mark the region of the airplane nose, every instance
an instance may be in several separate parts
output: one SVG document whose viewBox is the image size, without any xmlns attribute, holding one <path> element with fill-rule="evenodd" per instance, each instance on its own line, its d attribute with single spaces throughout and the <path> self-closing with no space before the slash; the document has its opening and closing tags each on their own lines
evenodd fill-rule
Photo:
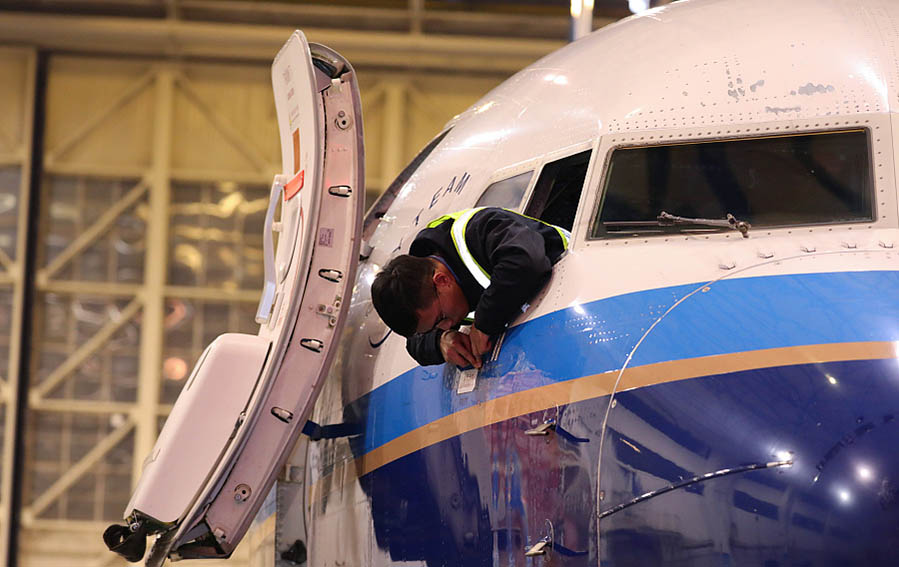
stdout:
<svg viewBox="0 0 899 567">
<path fill-rule="evenodd" d="M 602 510 L 623 509 L 600 520 L 602 554 L 618 564 L 702 564 L 714 548 L 733 564 L 846 566 L 897 565 L 899 549 L 899 366 L 895 359 L 874 359 L 769 368 L 702 378 L 620 393 L 609 420 L 609 432 L 600 483 L 605 495 Z M 686 478 L 697 480 L 669 493 L 664 488 L 681 484 Z M 712 526 L 705 533 L 697 526 Z M 791 460 L 791 467 L 777 464 Z M 648 499 L 641 495 L 660 493 Z"/>
<path fill-rule="evenodd" d="M 897 448 L 897 424 L 892 411 L 856 417 L 856 425 L 833 442 L 832 446 L 810 467 L 814 474 L 811 485 L 804 490 L 799 489 L 790 520 L 792 527 L 826 536 L 831 541 L 833 554 L 844 555 L 842 564 L 888 565 L 899 559 L 899 452 Z"/>
</svg>

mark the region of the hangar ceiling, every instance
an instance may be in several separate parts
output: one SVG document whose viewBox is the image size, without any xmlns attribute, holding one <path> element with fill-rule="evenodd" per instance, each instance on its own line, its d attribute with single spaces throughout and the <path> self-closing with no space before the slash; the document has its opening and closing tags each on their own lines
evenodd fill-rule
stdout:
<svg viewBox="0 0 899 567">
<path fill-rule="evenodd" d="M 333 46 L 359 68 L 426 70 L 507 76 L 560 46 L 567 40 L 570 24 L 568 0 L 495 1 L 411 0 L 326 1 L 296 0 L 289 2 L 230 0 L 6 0 L 0 21 L 0 35 L 5 42 L 26 43 L 44 48 L 79 53 L 125 53 L 145 55 L 243 61 L 268 61 L 283 41 L 287 29 L 302 28 L 312 41 Z M 628 15 L 627 0 L 599 0 L 594 10 L 594 29 Z"/>
<path fill-rule="evenodd" d="M 283 1 L 211 0 L 9 0 L 4 4 L 10 9 L 38 12 L 169 20 L 267 25 L 290 25 L 347 30 L 497 37 L 522 37 L 564 40 L 568 37 L 570 0 L 291 0 Z M 613 21 L 629 15 L 628 0 L 594 0 L 594 14 L 599 23 Z"/>
</svg>

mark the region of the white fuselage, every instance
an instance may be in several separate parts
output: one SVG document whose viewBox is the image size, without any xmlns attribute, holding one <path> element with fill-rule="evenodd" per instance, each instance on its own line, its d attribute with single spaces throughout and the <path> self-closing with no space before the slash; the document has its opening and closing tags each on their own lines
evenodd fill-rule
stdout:
<svg viewBox="0 0 899 567">
<path fill-rule="evenodd" d="M 310 449 L 308 521 L 312 565 L 430 563 L 415 554 L 396 551 L 380 526 L 379 504 L 365 484 L 372 475 L 410 459 L 421 459 L 424 478 L 406 479 L 408 491 L 427 491 L 442 514 L 455 509 L 449 488 L 462 473 L 441 476 L 441 450 L 466 463 L 462 469 L 476 478 L 481 501 L 503 501 L 496 488 L 475 471 L 514 477 L 512 465 L 496 461 L 503 445 L 496 432 L 522 419 L 561 416 L 566 405 L 605 400 L 581 412 L 585 436 L 592 432 L 594 450 L 610 442 L 607 429 L 615 419 L 611 398 L 619 393 L 696 377 L 802 364 L 885 358 L 882 348 L 899 338 L 889 324 L 864 332 L 825 335 L 824 328 L 841 327 L 843 314 L 828 322 L 827 313 L 862 313 L 879 291 L 844 282 L 844 274 L 895 274 L 899 268 L 899 235 L 893 113 L 899 104 L 899 4 L 885 0 L 848 1 L 686 0 L 613 24 L 542 59 L 513 76 L 447 125 L 448 134 L 406 181 L 368 243 L 373 250 L 360 268 L 343 347 L 312 418 L 320 424 L 360 420 L 367 430 L 361 447 L 341 440 L 316 443 Z M 533 171 L 517 210 L 526 210 L 545 165 L 582 152 L 591 153 L 574 221 L 570 252 L 555 266 L 552 280 L 511 327 L 496 357 L 499 371 L 482 375 L 473 394 L 457 394 L 453 368 L 420 369 L 406 352 L 404 338 L 388 332 L 371 307 L 368 285 L 380 266 L 402 252 L 430 219 L 475 205 L 488 185 Z M 614 151 L 629 148 L 862 130 L 867 135 L 874 216 L 866 221 L 755 226 L 744 239 L 736 230 L 592 237 Z M 649 447 L 686 470 L 699 474 L 730 466 L 730 461 L 675 451 L 649 435 L 634 446 Z M 596 514 L 612 505 L 598 472 L 604 453 L 595 455 L 582 505 Z M 520 507 L 485 503 L 493 530 L 519 521 Z M 568 545 L 590 547 L 591 562 L 610 558 L 596 521 L 585 520 L 591 541 Z M 521 545 L 534 543 L 554 512 L 530 511 Z M 702 540 L 703 522 L 686 512 L 679 520 L 665 520 Z M 492 564 L 525 564 L 525 558 L 509 552 L 495 539 Z M 622 412 L 622 430 L 649 431 Z M 541 363 L 548 351 L 567 362 L 551 369 Z M 435 395 L 427 380 L 446 383 L 439 401 L 422 397 Z M 839 307 L 818 286 L 857 304 Z M 896 306 L 898 289 L 881 289 L 889 305 Z M 353 545 L 331 546 L 333 529 Z M 632 312 L 624 298 L 648 298 Z M 869 344 L 872 352 L 849 352 L 849 345 Z M 475 520 L 445 519 L 450 526 Z M 599 364 L 599 351 L 613 362 Z"/>
</svg>

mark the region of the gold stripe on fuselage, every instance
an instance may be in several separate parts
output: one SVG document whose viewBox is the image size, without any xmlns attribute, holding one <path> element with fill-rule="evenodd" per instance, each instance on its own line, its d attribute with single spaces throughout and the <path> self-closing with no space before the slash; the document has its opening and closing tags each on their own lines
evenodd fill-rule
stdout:
<svg viewBox="0 0 899 567">
<path fill-rule="evenodd" d="M 687 379 L 766 368 L 841 361 L 887 359 L 897 357 L 898 346 L 892 342 L 856 342 L 809 345 L 759 350 L 662 362 L 592 375 L 535 388 L 503 396 L 449 415 L 400 436 L 356 459 L 354 468 L 360 477 L 382 466 L 427 447 L 465 433 L 526 414 L 609 395 L 620 372 L 621 379 L 617 392 Z M 321 485 L 321 478 L 312 489 L 313 501 L 317 493 L 316 486 Z M 351 475 L 345 475 L 345 481 L 355 480 Z"/>
</svg>

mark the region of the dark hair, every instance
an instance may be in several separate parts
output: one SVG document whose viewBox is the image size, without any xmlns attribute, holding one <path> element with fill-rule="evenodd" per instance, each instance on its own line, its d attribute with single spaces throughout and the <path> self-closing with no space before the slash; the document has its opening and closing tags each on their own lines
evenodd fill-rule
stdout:
<svg viewBox="0 0 899 567">
<path fill-rule="evenodd" d="M 371 286 L 372 301 L 376 310 L 383 321 L 395 332 L 406 337 L 415 334 L 418 324 L 417 310 L 426 308 L 434 298 L 432 282 L 435 266 L 429 259 L 405 255 L 400 255 L 391 260 L 376 276 Z"/>
</svg>

